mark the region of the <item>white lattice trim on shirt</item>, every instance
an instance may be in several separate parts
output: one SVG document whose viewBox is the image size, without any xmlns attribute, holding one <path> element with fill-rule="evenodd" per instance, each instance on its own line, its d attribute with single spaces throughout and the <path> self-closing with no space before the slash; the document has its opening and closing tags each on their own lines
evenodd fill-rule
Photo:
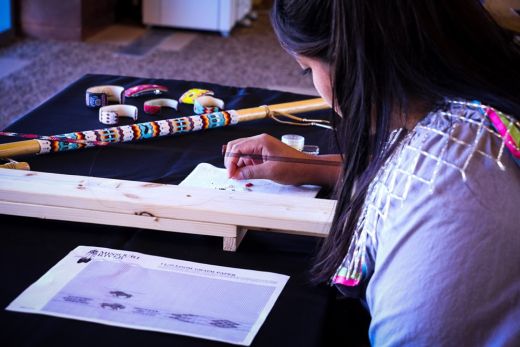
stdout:
<svg viewBox="0 0 520 347">
<path fill-rule="evenodd" d="M 486 116 L 479 111 L 483 105 L 461 101 L 448 101 L 444 107 L 448 110 L 440 109 L 429 114 L 404 138 L 370 184 L 362 211 L 346 255 L 342 263 L 331 280 L 332 283 L 351 287 L 359 285 L 362 280 L 368 277 L 373 270 L 366 260 L 367 252 L 375 253 L 377 246 L 377 230 L 386 221 L 392 201 L 404 201 L 408 198 L 412 185 L 417 182 L 428 186 L 430 194 L 434 192 L 437 179 L 446 169 L 457 170 L 463 183 L 468 179 L 466 171 L 477 154 L 492 161 L 503 171 L 506 167 L 503 163 L 505 140 L 488 122 Z M 429 178 L 424 169 L 419 173 L 417 169 L 421 160 L 433 162 Z M 447 152 L 458 150 L 452 144 L 464 147 L 464 157 L 454 157 Z M 487 148 L 480 148 L 484 140 L 490 141 L 499 149 L 495 154 Z M 508 131 L 514 126 L 520 127 L 520 123 L 507 115 L 510 124 Z M 461 127 L 471 127 L 470 131 L 462 131 L 462 137 L 455 134 Z M 389 145 L 399 137 L 400 130 L 393 132 Z M 370 241 L 371 250 L 367 250 L 367 241 Z"/>
</svg>

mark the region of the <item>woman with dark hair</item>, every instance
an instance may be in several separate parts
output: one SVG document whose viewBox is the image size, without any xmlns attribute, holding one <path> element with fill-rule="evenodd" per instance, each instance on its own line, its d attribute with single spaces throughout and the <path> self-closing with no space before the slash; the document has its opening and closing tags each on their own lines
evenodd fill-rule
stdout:
<svg viewBox="0 0 520 347">
<path fill-rule="evenodd" d="M 520 114 L 520 52 L 510 35 L 497 26 L 478 0 L 276 0 L 272 12 L 272 23 L 281 44 L 312 77 L 317 90 L 340 117 L 333 117 L 339 154 L 323 158 L 341 162 L 341 168 L 248 159 L 246 154 L 312 158 L 267 135 L 235 140 L 228 144 L 225 164 L 231 177 L 238 179 L 267 178 L 286 184 L 319 184 L 335 187 L 336 210 L 329 236 L 323 243 L 312 270 L 315 281 L 333 283 L 345 295 L 363 299 L 372 317 L 369 336 L 373 345 L 520 345 L 520 167 L 520 134 L 518 118 Z"/>
</svg>

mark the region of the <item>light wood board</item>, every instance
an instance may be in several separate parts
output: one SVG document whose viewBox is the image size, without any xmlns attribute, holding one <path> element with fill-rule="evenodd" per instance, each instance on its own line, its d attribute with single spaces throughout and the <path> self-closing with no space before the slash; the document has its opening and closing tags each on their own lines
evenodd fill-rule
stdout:
<svg viewBox="0 0 520 347">
<path fill-rule="evenodd" d="M 0 169 L 0 214 L 12 215 L 111 225 L 115 225 L 223 237 L 223 246 L 225 250 L 235 251 L 247 229 L 251 229 L 323 237 L 327 236 L 335 206 L 335 201 L 322 199 L 285 197 L 251 192 L 225 191 L 133 181 L 4 169 Z"/>
</svg>

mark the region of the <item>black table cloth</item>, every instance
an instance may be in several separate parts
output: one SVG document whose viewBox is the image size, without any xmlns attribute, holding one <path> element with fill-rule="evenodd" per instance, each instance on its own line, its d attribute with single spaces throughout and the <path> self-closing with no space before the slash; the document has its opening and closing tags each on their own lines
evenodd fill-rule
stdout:
<svg viewBox="0 0 520 347">
<path fill-rule="evenodd" d="M 1 215 L 1 274 L 0 305 L 5 308 L 13 299 L 79 244 L 133 251 L 159 256 L 218 265 L 281 273 L 291 276 L 288 283 L 253 342 L 252 346 L 317 346 L 323 344 L 326 318 L 334 293 L 329 287 L 310 285 L 307 271 L 318 242 L 316 238 L 260 232 L 249 232 L 236 253 L 222 251 L 222 238 L 139 229 L 36 219 Z M 30 163 L 32 170 L 39 171 L 173 184 L 177 184 L 202 161 L 223 167 L 222 145 L 236 138 L 268 133 L 279 138 L 284 134 L 293 133 L 305 136 L 307 144 L 319 145 L 322 153 L 327 153 L 332 134 L 329 130 L 318 128 L 282 125 L 270 120 L 259 120 L 228 127 L 143 141 L 23 158 Z M 189 88 L 206 88 L 215 91 L 215 96 L 224 100 L 229 110 L 310 98 L 306 96 L 252 88 L 234 88 L 205 83 L 99 75 L 86 75 L 9 127 L 9 131 L 50 135 L 106 127 L 98 121 L 98 110 L 85 107 L 85 91 L 88 87 L 110 84 L 120 85 L 126 88 L 143 83 L 154 83 L 168 86 L 169 92 L 164 97 L 177 98 Z M 97 345 L 206 346 L 223 345 L 219 342 L 175 335 L 113 327 L 88 322 L 0 310 L 0 345 L 90 346 Z M 146 115 L 143 111 L 143 102 L 154 97 L 148 96 L 125 101 L 139 108 L 140 122 L 194 114 L 190 105 L 180 105 L 179 110 L 163 109 L 159 115 Z M 312 117 L 327 117 L 327 111 L 313 112 Z M 9 142 L 14 140 L 3 138 L 0 142 Z"/>
</svg>

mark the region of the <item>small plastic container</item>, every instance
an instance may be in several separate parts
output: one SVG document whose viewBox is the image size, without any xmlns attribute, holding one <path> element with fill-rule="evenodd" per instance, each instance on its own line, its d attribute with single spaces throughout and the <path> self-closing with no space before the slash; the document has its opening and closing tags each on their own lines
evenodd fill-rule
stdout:
<svg viewBox="0 0 520 347">
<path fill-rule="evenodd" d="M 303 151 L 305 142 L 305 138 L 303 136 L 292 134 L 287 134 L 282 136 L 281 141 L 286 144 L 298 150 L 299 151 Z"/>
<path fill-rule="evenodd" d="M 305 154 L 319 155 L 320 150 L 319 146 L 313 145 L 304 145 L 302 152 L 307 153 Z"/>
</svg>

